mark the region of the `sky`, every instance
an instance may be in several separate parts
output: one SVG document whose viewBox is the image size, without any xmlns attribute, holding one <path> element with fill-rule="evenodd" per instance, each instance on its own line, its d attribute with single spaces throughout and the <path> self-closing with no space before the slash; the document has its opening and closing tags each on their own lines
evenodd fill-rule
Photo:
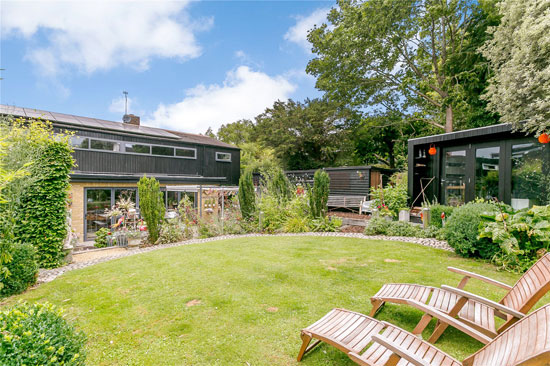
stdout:
<svg viewBox="0 0 550 366">
<path fill-rule="evenodd" d="M 336 1 L 106 1 L 54 1 L 0 0 L 1 32 L 0 63 L 2 79 L 0 83 L 0 103 L 117 121 L 121 121 L 124 110 L 123 90 L 128 92 L 129 112 L 141 116 L 141 124 L 193 133 L 203 133 L 211 126 L 215 132 L 223 124 L 258 115 L 277 100 L 315 98 L 323 94 L 315 88 L 315 78 L 304 71 L 313 54 L 306 38 L 308 30 L 326 21 L 326 14 Z"/>
</svg>

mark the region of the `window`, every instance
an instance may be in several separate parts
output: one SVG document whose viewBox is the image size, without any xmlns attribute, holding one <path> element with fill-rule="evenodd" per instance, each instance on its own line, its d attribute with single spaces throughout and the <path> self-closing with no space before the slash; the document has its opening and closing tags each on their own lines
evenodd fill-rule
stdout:
<svg viewBox="0 0 550 366">
<path fill-rule="evenodd" d="M 527 142 L 520 144 L 512 145 L 512 181 L 511 204 L 514 209 L 520 209 L 538 205 L 544 204 L 543 198 L 548 194 L 548 186 L 543 172 L 544 166 L 544 146 L 536 142 Z"/>
<path fill-rule="evenodd" d="M 150 154 L 151 152 L 151 147 L 148 145 L 136 144 L 126 143 L 125 146 L 125 152 L 128 152 L 142 154 Z"/>
<path fill-rule="evenodd" d="M 93 149 L 99 150 L 114 151 L 120 151 L 120 144 L 112 141 L 96 140 L 92 139 L 91 141 L 90 139 L 90 148 Z"/>
<path fill-rule="evenodd" d="M 475 164 L 475 191 L 476 197 L 483 198 L 489 200 L 499 197 L 499 177 L 500 147 L 496 146 L 492 147 L 482 148 L 476 149 Z"/>
<path fill-rule="evenodd" d="M 174 156 L 174 148 L 165 146 L 161 146 L 155 145 L 157 146 L 152 146 L 152 154 L 155 155 L 170 156 Z"/>
<path fill-rule="evenodd" d="M 180 148 L 176 148 L 176 156 L 181 157 L 194 158 L 192 159 L 196 158 L 196 150 L 194 149 Z"/>
<path fill-rule="evenodd" d="M 87 149 L 89 148 L 89 139 L 84 137 L 76 136 L 72 136 L 71 139 L 71 143 L 74 148 Z"/>
<path fill-rule="evenodd" d="M 231 162 L 231 154 L 229 153 L 216 152 L 216 161 L 225 162 Z"/>
</svg>

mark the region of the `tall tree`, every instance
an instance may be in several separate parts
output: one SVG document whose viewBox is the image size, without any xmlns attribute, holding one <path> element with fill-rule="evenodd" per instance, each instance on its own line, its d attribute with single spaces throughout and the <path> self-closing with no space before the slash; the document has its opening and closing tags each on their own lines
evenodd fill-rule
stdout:
<svg viewBox="0 0 550 366">
<path fill-rule="evenodd" d="M 266 147 L 272 148 L 286 169 L 309 169 L 334 165 L 349 146 L 347 142 L 347 126 L 354 117 L 348 110 L 340 108 L 338 104 L 320 99 L 308 100 L 304 102 L 296 102 L 292 100 L 275 102 L 272 108 L 268 108 L 265 112 L 256 117 L 256 123 L 251 138 Z"/>
<path fill-rule="evenodd" d="M 489 101 L 489 107 L 494 111 L 500 113 L 502 121 L 514 124 L 516 128 L 533 133 L 547 132 L 550 127 L 550 0 L 503 0 L 499 5 L 502 18 L 500 25 L 491 29 L 493 37 L 482 49 L 483 55 L 488 59 L 495 73 L 491 79 L 489 88 L 485 96 Z"/>
<path fill-rule="evenodd" d="M 240 147 L 244 143 L 250 142 L 250 136 L 254 127 L 253 121 L 246 119 L 242 119 L 235 122 L 222 125 L 218 130 L 217 134 L 217 138 L 221 141 L 228 143 L 233 144 Z"/>
<path fill-rule="evenodd" d="M 325 24 L 309 33 L 308 38 L 318 56 L 309 62 L 306 70 L 317 77 L 317 87 L 326 91 L 330 99 L 357 107 L 368 108 L 377 107 L 384 111 L 394 107 L 401 111 L 418 112 L 418 107 L 423 113 L 420 117 L 427 123 L 450 132 L 453 128 L 455 106 L 451 97 L 454 86 L 447 64 L 452 57 L 461 51 L 468 34 L 467 29 L 477 13 L 478 2 L 467 0 L 338 0 L 339 7 L 331 10 L 328 17 L 331 27 Z"/>
</svg>

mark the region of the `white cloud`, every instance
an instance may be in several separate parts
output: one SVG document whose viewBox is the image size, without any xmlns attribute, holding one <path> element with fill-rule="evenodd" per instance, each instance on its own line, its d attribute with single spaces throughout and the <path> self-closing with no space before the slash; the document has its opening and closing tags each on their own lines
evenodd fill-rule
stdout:
<svg viewBox="0 0 550 366">
<path fill-rule="evenodd" d="M 309 52 L 311 50 L 311 46 L 307 39 L 308 32 L 313 29 L 315 25 L 319 26 L 323 23 L 326 22 L 326 18 L 330 8 L 321 8 L 316 10 L 308 16 L 296 16 L 296 24 L 289 29 L 284 36 L 284 39 L 297 44 Z"/>
<path fill-rule="evenodd" d="M 126 101 L 124 96 L 122 96 L 112 100 L 111 104 L 108 108 L 110 112 L 124 114 L 125 112 Z M 128 103 L 127 108 L 129 113 L 132 113 L 132 109 L 133 99 L 129 97 L 128 96 L 127 103 Z"/>
<path fill-rule="evenodd" d="M 181 131 L 196 133 L 203 133 L 211 126 L 215 132 L 223 124 L 233 122 L 243 118 L 252 118 L 261 113 L 279 99 L 284 100 L 288 99 L 289 95 L 296 90 L 296 86 L 283 76 L 270 76 L 264 73 L 252 70 L 246 66 L 240 66 L 235 70 L 228 72 L 222 85 L 214 84 L 205 86 L 201 84 L 186 91 L 186 97 L 180 102 L 168 105 L 161 104 L 153 114 L 153 118 L 145 123 Z"/>
<path fill-rule="evenodd" d="M 27 51 L 26 57 L 39 67 L 39 72 L 47 76 L 56 75 L 70 67 L 86 73 L 110 69 L 117 66 L 126 65 L 141 70 L 147 69 L 151 58 L 176 58 L 182 60 L 198 57 L 201 53 L 201 49 L 196 40 L 194 33 L 211 27 L 213 19 L 192 22 L 185 9 L 190 1 L 160 1 L 156 0 L 142 1 L 108 0 L 86 1 L 71 0 L 59 1 L 38 0 L 36 1 L 2 1 L 1 30 L 3 38 L 12 37 L 23 37 L 38 45 Z"/>
</svg>

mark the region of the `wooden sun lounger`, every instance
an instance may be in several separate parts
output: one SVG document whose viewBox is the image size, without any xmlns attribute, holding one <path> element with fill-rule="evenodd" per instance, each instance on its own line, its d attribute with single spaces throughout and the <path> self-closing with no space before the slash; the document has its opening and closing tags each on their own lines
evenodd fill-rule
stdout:
<svg viewBox="0 0 550 366">
<path fill-rule="evenodd" d="M 437 326 L 429 339 L 432 343 L 436 342 L 446 328 L 450 325 L 468 334 L 481 342 L 486 343 L 523 317 L 550 289 L 550 252 L 540 259 L 518 280 L 514 286 L 510 286 L 495 280 L 470 272 L 450 267 L 449 270 L 464 276 L 456 288 L 445 286 L 438 288 L 413 284 L 386 284 L 371 298 L 372 308 L 369 316 L 374 316 L 381 307 L 387 302 L 399 304 L 407 304 L 417 308 L 425 313 L 412 334 L 420 335 L 433 317 L 438 319 Z M 507 290 L 507 294 L 498 303 L 462 290 L 470 278 L 474 278 Z M 495 327 L 495 315 L 506 321 L 497 331 Z M 471 333 L 471 329 L 475 329 L 478 333 Z"/>
<path fill-rule="evenodd" d="M 303 343 L 298 356 L 299 362 L 305 353 L 322 341 L 346 352 L 351 359 L 360 365 L 369 366 L 518 366 L 546 366 L 550 364 L 550 305 L 546 305 L 512 325 L 483 348 L 468 358 L 462 363 L 429 343 L 408 332 L 389 323 L 376 320 L 365 315 L 342 309 L 334 309 L 317 322 L 301 331 Z M 318 340 L 313 346 L 306 348 L 313 338 Z"/>
</svg>

